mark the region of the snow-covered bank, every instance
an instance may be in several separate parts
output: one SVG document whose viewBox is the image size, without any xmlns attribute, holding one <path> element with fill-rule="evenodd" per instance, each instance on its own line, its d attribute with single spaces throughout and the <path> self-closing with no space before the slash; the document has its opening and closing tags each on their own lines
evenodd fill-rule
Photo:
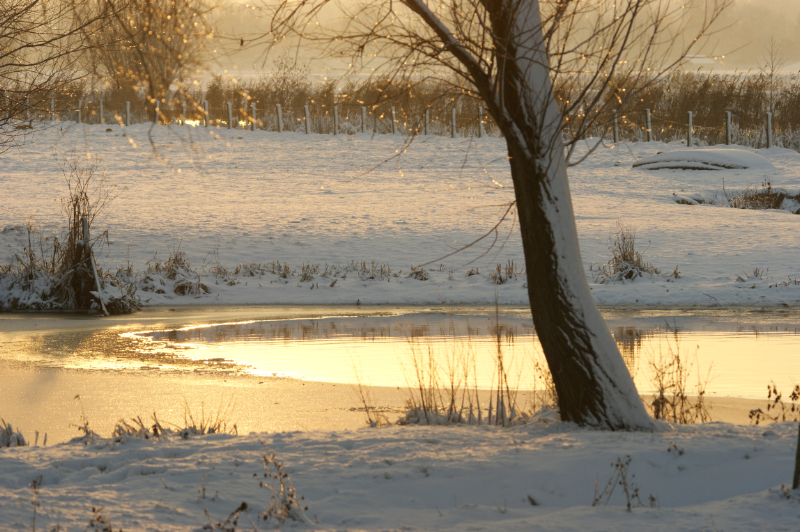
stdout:
<svg viewBox="0 0 800 532">
<path fill-rule="evenodd" d="M 509 222 L 501 225 L 493 251 L 481 257 L 495 234 L 461 254 L 437 260 L 490 231 L 512 197 L 503 139 L 419 138 L 406 148 L 402 138 L 385 135 L 327 136 L 137 125 L 122 130 L 118 127 L 64 125 L 35 136 L 23 148 L 0 155 L 0 264 L 9 264 L 27 241 L 25 222 L 30 215 L 46 236 L 62 231 L 58 200 L 67 193 L 56 159 L 90 152 L 121 193 L 95 225 L 97 231 L 108 229 L 111 244 L 98 255 L 101 265 L 111 271 L 131 263 L 144 304 L 247 303 L 396 304 L 487 303 L 527 304 L 519 231 Z M 608 305 L 698 306 L 737 305 L 796 306 L 800 300 L 800 267 L 796 259 L 798 218 L 788 212 L 731 209 L 717 205 L 679 205 L 674 195 L 712 195 L 769 181 L 773 187 L 800 192 L 800 154 L 784 149 L 757 150 L 770 164 L 755 168 L 714 171 L 646 170 L 631 167 L 638 159 L 681 146 L 656 143 L 602 148 L 569 172 L 586 273 L 598 303 Z M 617 220 L 633 228 L 646 260 L 669 275 L 678 267 L 679 278 L 658 275 L 623 283 L 600 284 L 592 266 L 606 263 Z M 173 278 L 152 268 L 179 250 L 191 265 Z M 0 287 L 0 298 L 6 305 L 19 296 L 7 282 Z M 174 292 L 176 282 L 196 286 L 181 297 Z M 415 275 L 410 267 L 434 261 Z"/>
<path fill-rule="evenodd" d="M 466 427 L 396 427 L 345 432 L 311 432 L 198 437 L 187 440 L 73 443 L 44 448 L 35 447 L 0 449 L 0 528 L 14 531 L 30 527 L 33 516 L 31 481 L 39 479 L 35 525 L 40 529 L 82 530 L 97 507 L 116 528 L 143 530 L 198 530 L 209 524 L 205 509 L 216 522 L 224 519 L 244 501 L 254 522 L 270 503 L 269 493 L 258 486 L 265 446 L 276 454 L 308 508 L 309 523 L 299 528 L 321 530 L 621 530 L 796 530 L 800 521 L 800 500 L 797 493 L 786 494 L 780 487 L 791 480 L 797 433 L 796 423 L 754 427 L 719 424 L 671 427 L 660 433 L 613 433 L 578 429 L 565 423 L 501 429 Z M 623 486 L 617 486 L 609 501 L 593 506 L 596 485 L 601 493 L 614 472 L 612 464 L 629 459 L 626 481 L 638 495 L 629 514 Z M 245 514 L 238 519 L 242 530 L 252 528 Z"/>
</svg>

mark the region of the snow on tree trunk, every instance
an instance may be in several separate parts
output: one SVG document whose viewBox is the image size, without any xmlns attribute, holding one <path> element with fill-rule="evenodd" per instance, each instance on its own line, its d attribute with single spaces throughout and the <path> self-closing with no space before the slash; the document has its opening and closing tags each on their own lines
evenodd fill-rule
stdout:
<svg viewBox="0 0 800 532">
<path fill-rule="evenodd" d="M 653 424 L 645 409 L 618 348 L 593 300 L 581 258 L 567 175 L 561 131 L 561 119 L 553 97 L 547 53 L 543 41 L 538 1 L 505 0 L 493 19 L 493 29 L 508 29 L 506 64 L 502 73 L 502 95 L 492 103 L 508 143 L 528 279 L 528 290 L 534 324 L 556 386 L 561 417 L 566 421 L 612 429 L 651 429 Z"/>
</svg>

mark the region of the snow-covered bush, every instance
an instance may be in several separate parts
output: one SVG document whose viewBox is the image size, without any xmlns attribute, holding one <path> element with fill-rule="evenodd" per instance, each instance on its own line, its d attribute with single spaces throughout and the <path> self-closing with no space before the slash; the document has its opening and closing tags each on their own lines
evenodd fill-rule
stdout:
<svg viewBox="0 0 800 532">
<path fill-rule="evenodd" d="M 595 280 L 601 283 L 632 281 L 647 274 L 651 276 L 660 274 L 660 270 L 644 260 L 642 252 L 636 250 L 635 243 L 635 231 L 621 222 L 617 222 L 618 229 L 613 242 L 609 247 L 612 257 L 606 264 L 599 267 L 598 272 L 595 276 Z"/>
<path fill-rule="evenodd" d="M 24 232 L 20 247 L 11 264 L 0 266 L 0 309 L 51 310 L 87 310 L 99 307 L 98 302 L 101 297 L 111 303 L 112 310 L 118 313 L 132 312 L 140 307 L 133 283 L 109 274 L 97 275 L 110 281 L 111 295 L 99 294 L 92 264 L 93 245 L 108 237 L 106 231 L 85 242 L 83 219 L 87 220 L 87 229 L 91 228 L 93 222 L 116 196 L 113 186 L 107 184 L 106 176 L 102 173 L 96 177 L 99 159 L 74 155 L 60 163 L 69 195 L 60 201 L 66 224 L 64 233 L 55 237 L 45 236 L 36 228 L 33 218 L 29 219 L 24 228 L 14 228 L 19 233 Z"/>
</svg>

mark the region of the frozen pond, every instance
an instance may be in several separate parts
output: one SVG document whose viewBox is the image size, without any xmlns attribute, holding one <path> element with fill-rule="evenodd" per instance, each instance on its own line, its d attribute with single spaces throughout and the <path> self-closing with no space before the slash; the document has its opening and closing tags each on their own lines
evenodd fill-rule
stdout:
<svg viewBox="0 0 800 532">
<path fill-rule="evenodd" d="M 495 380 L 498 351 L 522 394 L 543 387 L 543 358 L 526 308 L 475 307 L 458 309 L 378 307 L 209 307 L 203 308 L 149 309 L 129 317 L 98 319 L 72 316 L 6 315 L 0 318 L 0 369 L 6 377 L 0 385 L 0 417 L 65 440 L 76 432 L 67 425 L 79 422 L 80 406 L 73 398 L 80 394 L 87 417 L 102 429 L 124 416 L 144 415 L 154 411 L 179 418 L 185 401 L 193 411 L 216 409 L 225 402 L 236 403 L 235 419 L 241 430 L 279 430 L 355 428 L 364 423 L 353 384 L 359 381 L 376 388 L 378 405 L 400 412 L 405 388 L 417 386 L 417 368 L 434 363 L 440 379 L 467 374 L 468 386 L 489 390 Z M 642 394 L 653 392 L 653 366 L 676 352 L 690 371 L 690 392 L 699 378 L 705 382 L 708 397 L 763 399 L 770 380 L 787 393 L 800 379 L 800 311 L 700 310 L 604 310 L 604 315 Z"/>
</svg>

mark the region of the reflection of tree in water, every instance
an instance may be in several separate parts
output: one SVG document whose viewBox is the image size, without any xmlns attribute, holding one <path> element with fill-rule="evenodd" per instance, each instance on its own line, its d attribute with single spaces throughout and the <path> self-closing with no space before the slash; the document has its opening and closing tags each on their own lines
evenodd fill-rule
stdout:
<svg viewBox="0 0 800 532">
<path fill-rule="evenodd" d="M 205 327 L 197 327 L 181 330 L 149 331 L 145 336 L 157 341 L 167 341 L 175 343 L 221 343 L 229 341 L 280 341 L 284 342 L 324 340 L 343 338 L 352 338 L 368 341 L 396 338 L 425 338 L 438 336 L 445 337 L 466 336 L 471 337 L 496 336 L 496 326 L 476 327 L 472 326 L 467 319 L 444 321 L 410 321 L 394 317 L 372 318 L 367 320 L 347 318 L 308 320 L 274 321 L 212 325 Z M 531 324 L 500 324 L 499 331 L 504 343 L 512 344 L 532 335 L 534 331 Z"/>
<path fill-rule="evenodd" d="M 617 327 L 611 330 L 613 336 L 620 350 L 627 367 L 633 377 L 635 377 L 638 368 L 638 363 L 643 343 L 646 339 L 653 336 L 658 329 L 643 329 L 632 327 Z"/>
</svg>

